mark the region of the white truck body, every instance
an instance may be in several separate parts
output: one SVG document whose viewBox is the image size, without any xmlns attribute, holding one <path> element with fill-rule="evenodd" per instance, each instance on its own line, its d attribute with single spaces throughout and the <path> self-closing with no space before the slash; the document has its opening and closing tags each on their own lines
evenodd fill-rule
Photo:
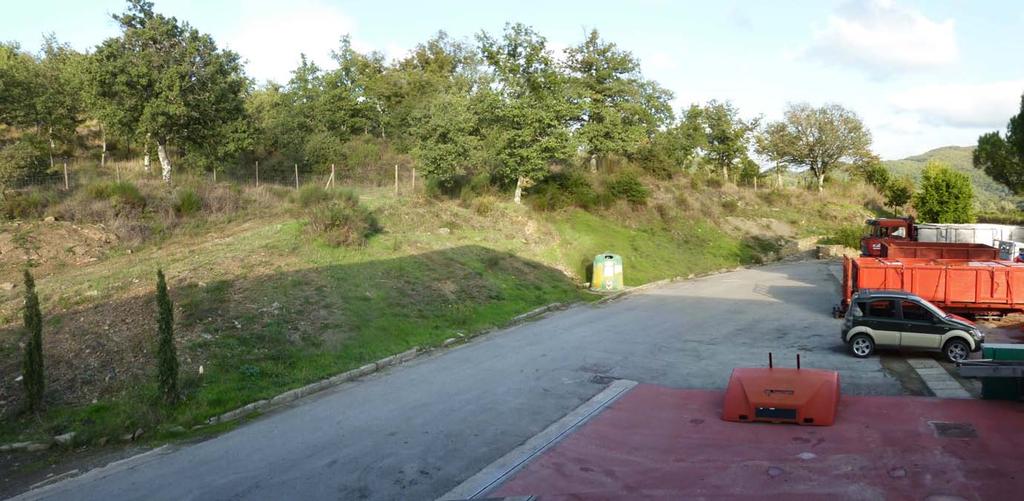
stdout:
<svg viewBox="0 0 1024 501">
<path fill-rule="evenodd" d="M 916 225 L 917 235 L 917 240 L 923 242 L 970 243 L 983 244 L 998 247 L 1000 241 L 1024 241 L 1024 227 L 1010 225 L 990 224 L 944 224 L 920 223 Z"/>
</svg>

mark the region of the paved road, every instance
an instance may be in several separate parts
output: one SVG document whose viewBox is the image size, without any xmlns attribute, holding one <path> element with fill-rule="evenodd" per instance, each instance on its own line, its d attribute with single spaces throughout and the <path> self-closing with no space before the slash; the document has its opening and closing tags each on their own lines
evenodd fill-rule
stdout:
<svg viewBox="0 0 1024 501">
<path fill-rule="evenodd" d="M 780 364 L 790 366 L 797 351 L 801 352 L 804 366 L 839 369 L 844 393 L 881 395 L 902 394 L 900 383 L 882 369 L 878 359 L 858 360 L 848 355 L 839 343 L 838 324 L 828 313 L 837 296 L 836 281 L 823 262 L 801 262 L 739 271 L 655 288 L 603 306 L 581 306 L 480 339 L 465 346 L 434 355 L 302 401 L 217 438 L 150 458 L 128 469 L 66 481 L 44 492 L 49 499 L 431 499 L 444 493 L 602 390 L 607 376 L 682 388 L 723 388 L 733 366 L 764 366 L 769 349 Z"/>
</svg>

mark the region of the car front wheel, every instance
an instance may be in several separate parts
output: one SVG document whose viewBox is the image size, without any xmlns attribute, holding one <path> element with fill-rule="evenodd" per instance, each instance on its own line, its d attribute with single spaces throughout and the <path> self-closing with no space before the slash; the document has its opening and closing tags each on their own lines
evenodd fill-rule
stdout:
<svg viewBox="0 0 1024 501">
<path fill-rule="evenodd" d="M 965 360 L 969 357 L 970 349 L 967 343 L 961 339 L 953 339 L 947 342 L 943 350 L 943 351 L 948 361 L 955 363 Z"/>
<path fill-rule="evenodd" d="M 865 334 L 856 334 L 850 341 L 850 348 L 853 355 L 859 358 L 865 358 L 869 356 L 873 353 L 875 346 L 873 339 L 869 336 Z"/>
</svg>

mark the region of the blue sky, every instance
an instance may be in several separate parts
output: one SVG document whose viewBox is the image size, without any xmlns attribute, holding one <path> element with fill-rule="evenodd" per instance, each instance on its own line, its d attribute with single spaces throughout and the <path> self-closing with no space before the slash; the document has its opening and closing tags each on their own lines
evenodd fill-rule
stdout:
<svg viewBox="0 0 1024 501">
<path fill-rule="evenodd" d="M 329 53 L 343 34 L 350 33 L 357 50 L 380 50 L 390 57 L 401 57 L 407 50 L 442 29 L 457 38 L 470 38 L 481 30 L 498 32 L 506 22 L 524 21 L 545 35 L 555 52 L 579 42 L 591 27 L 640 58 L 644 73 L 674 92 L 676 108 L 711 99 L 731 100 L 745 115 L 779 119 L 788 102 L 839 103 L 859 113 L 873 133 L 875 150 L 885 158 L 899 158 L 944 145 L 972 145 L 980 133 L 1004 128 L 1009 117 L 1017 112 L 1024 85 L 1024 3 L 1013 0 L 984 2 L 964 0 L 937 2 L 885 0 L 847 1 L 728 1 L 676 2 L 664 0 L 610 1 L 466 1 L 210 0 L 156 0 L 156 10 L 186 20 L 244 57 L 251 77 L 285 81 L 303 51 L 324 67 L 330 67 Z M 109 15 L 125 8 L 121 0 L 8 0 L 0 17 L 0 39 L 17 41 L 27 48 L 39 47 L 43 34 L 51 32 L 80 50 L 87 50 L 118 31 Z"/>
</svg>

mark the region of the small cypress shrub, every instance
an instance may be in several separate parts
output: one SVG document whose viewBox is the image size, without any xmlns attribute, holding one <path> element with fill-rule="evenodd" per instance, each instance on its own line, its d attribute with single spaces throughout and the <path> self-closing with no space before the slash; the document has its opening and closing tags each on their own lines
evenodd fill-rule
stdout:
<svg viewBox="0 0 1024 501">
<path fill-rule="evenodd" d="M 192 189 L 187 188 L 179 191 L 177 194 L 174 206 L 175 211 L 181 215 L 188 215 L 197 213 L 203 209 L 203 199 Z"/>
<path fill-rule="evenodd" d="M 33 411 L 38 410 L 41 406 L 43 398 L 45 384 L 41 334 L 42 328 L 42 317 L 33 277 L 27 268 L 24 272 L 25 294 L 24 327 L 28 335 L 23 362 L 23 383 L 26 391 L 28 410 Z"/>
<path fill-rule="evenodd" d="M 178 361 L 173 336 L 173 306 L 168 294 L 165 278 L 162 270 L 157 270 L 157 290 L 158 344 L 157 352 L 158 364 L 158 385 L 160 397 L 166 404 L 173 404 L 177 402 L 178 396 Z"/>
<path fill-rule="evenodd" d="M 616 199 L 621 199 L 626 200 L 634 205 L 645 205 L 650 192 L 643 184 L 637 175 L 630 171 L 625 171 L 610 179 L 606 184 L 607 193 Z"/>
</svg>

